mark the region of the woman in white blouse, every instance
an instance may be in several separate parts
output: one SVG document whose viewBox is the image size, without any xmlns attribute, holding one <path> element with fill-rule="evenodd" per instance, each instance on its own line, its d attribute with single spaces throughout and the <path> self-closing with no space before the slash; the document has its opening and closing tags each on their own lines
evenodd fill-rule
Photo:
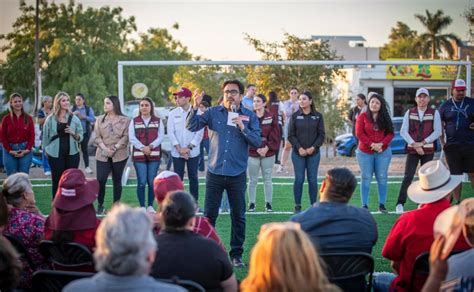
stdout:
<svg viewBox="0 0 474 292">
<path fill-rule="evenodd" d="M 132 160 L 136 171 L 137 179 L 137 196 L 141 207 L 145 209 L 145 188 L 148 183 L 148 203 L 147 212 L 155 212 L 153 205 L 154 200 L 153 185 L 153 181 L 156 175 L 160 165 L 161 153 L 161 146 L 165 133 L 164 126 L 162 120 L 154 115 L 154 105 L 151 98 L 145 97 L 139 102 L 139 111 L 138 116 L 133 119 L 129 126 L 129 139 L 132 146 Z"/>
</svg>

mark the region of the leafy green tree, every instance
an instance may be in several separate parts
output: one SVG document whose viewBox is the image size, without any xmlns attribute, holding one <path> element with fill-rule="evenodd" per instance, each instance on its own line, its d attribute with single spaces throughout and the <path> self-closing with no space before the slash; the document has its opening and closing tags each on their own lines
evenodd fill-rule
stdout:
<svg viewBox="0 0 474 292">
<path fill-rule="evenodd" d="M 425 15 L 417 14 L 414 17 L 419 20 L 425 28 L 427 32 L 420 34 L 420 44 L 423 51 L 426 54 L 430 52 L 431 59 L 436 59 L 443 49 L 447 52 L 450 58 L 452 58 L 455 52 L 451 40 L 459 44 L 461 43 L 460 39 L 455 34 L 451 33 L 443 34 L 442 31 L 446 29 L 452 22 L 452 18 L 444 13 L 442 10 L 437 10 L 434 14 L 427 10 L 426 10 Z"/>
<path fill-rule="evenodd" d="M 42 75 L 43 94 L 54 95 L 59 91 L 65 91 L 73 95 L 78 92 L 84 93 L 88 103 L 100 114 L 104 96 L 117 93 L 117 60 L 172 60 L 190 59 L 191 55 L 183 45 L 174 39 L 167 29 L 153 28 L 140 35 L 137 41 L 132 40 L 131 35 L 137 31 L 134 17 L 122 17 L 122 8 L 118 7 L 85 8 L 71 0 L 68 4 L 59 4 L 49 1 L 41 1 L 39 9 L 40 17 L 40 55 Z M 21 1 L 20 6 L 21 14 L 14 23 L 12 32 L 0 37 L 8 43 L 0 49 L 7 52 L 6 62 L 1 68 L 7 93 L 18 90 L 26 97 L 33 97 L 34 71 L 34 7 Z M 126 68 L 125 73 L 125 98 L 131 100 L 130 87 L 137 82 L 144 82 L 150 87 L 150 97 L 162 97 L 171 85 L 175 68 L 142 67 L 142 68 Z"/>
<path fill-rule="evenodd" d="M 178 41 L 174 39 L 167 29 L 151 28 L 147 32 L 140 35 L 140 40 L 133 43 L 133 48 L 126 58 L 129 60 L 189 60 L 193 57 L 187 50 L 185 46 Z M 157 105 L 163 105 L 167 104 L 168 90 L 173 84 L 173 76 L 179 68 L 175 66 L 155 66 L 151 67 L 143 66 L 138 67 L 125 67 L 124 72 L 124 84 L 125 100 L 134 99 L 131 95 L 131 88 L 135 83 L 140 82 L 146 84 L 149 89 L 148 95 L 155 100 Z M 173 28 L 178 29 L 178 25 L 176 23 Z"/>
<path fill-rule="evenodd" d="M 396 22 L 396 26 L 391 28 L 391 32 L 389 36 L 389 42 L 382 47 L 380 51 L 380 59 L 399 58 L 418 58 L 420 54 L 419 46 L 419 42 L 418 35 L 416 31 L 411 29 L 408 25 L 400 21 Z"/>
<path fill-rule="evenodd" d="M 325 122 L 327 141 L 333 141 L 337 133 L 344 125 L 344 117 L 348 105 L 337 98 L 330 96 L 332 85 L 332 80 L 335 75 L 343 74 L 337 68 L 324 66 L 247 66 L 248 82 L 256 84 L 258 92 L 266 94 L 270 91 L 275 91 L 280 96 L 286 96 L 289 89 L 296 86 L 301 91 L 310 91 L 313 96 L 317 110 L 323 114 Z M 275 42 L 269 43 L 246 35 L 246 39 L 262 56 L 262 60 L 332 60 L 339 59 L 326 42 L 319 42 L 314 40 L 301 38 L 290 34 L 285 34 L 282 42 Z"/>
<path fill-rule="evenodd" d="M 175 86 L 171 88 L 170 92 L 175 90 L 178 86 L 186 87 L 193 91 L 198 90 L 199 92 L 203 91 L 213 98 L 213 105 L 216 105 L 217 101 L 222 94 L 221 86 L 224 81 L 230 79 L 237 79 L 246 83 L 246 72 L 244 66 L 183 66 L 178 69 L 173 78 L 173 82 Z"/>
</svg>

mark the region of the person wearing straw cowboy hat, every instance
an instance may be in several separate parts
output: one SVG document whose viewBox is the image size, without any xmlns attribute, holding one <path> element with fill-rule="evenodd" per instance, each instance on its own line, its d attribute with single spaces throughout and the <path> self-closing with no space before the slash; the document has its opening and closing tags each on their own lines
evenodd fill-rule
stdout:
<svg viewBox="0 0 474 292">
<path fill-rule="evenodd" d="M 438 291 L 442 287 L 441 291 L 449 291 L 446 289 L 442 290 L 446 285 L 458 290 L 448 290 L 451 291 L 471 291 L 474 284 L 474 198 L 467 198 L 459 205 L 452 206 L 441 213 L 436 220 L 434 226 L 435 239 L 431 247 L 430 254 L 430 273 L 423 291 Z M 454 242 L 460 235 L 464 237 L 471 248 L 463 252 L 449 256 L 452 250 Z M 441 285 L 442 280 L 446 282 Z M 467 290 L 460 290 L 463 288 Z"/>
<path fill-rule="evenodd" d="M 471 185 L 471 189 L 474 190 L 474 99 L 466 96 L 466 82 L 462 79 L 457 79 L 453 82 L 452 91 L 452 97 L 448 99 L 440 106 L 439 111 L 444 130 L 444 134 L 446 138 L 443 149 L 445 154 L 449 169 L 452 174 L 461 175 L 466 172 L 470 178 Z M 453 198 L 459 203 L 461 199 L 461 184 L 459 187 L 455 189 Z M 440 139 L 442 143 L 444 139 Z"/>
<path fill-rule="evenodd" d="M 420 205 L 418 209 L 406 212 L 399 217 L 389 233 L 382 251 L 382 256 L 391 260 L 391 266 L 397 274 L 387 273 L 383 273 L 376 275 L 374 282 L 374 291 L 408 291 L 410 283 L 411 275 L 416 257 L 422 253 L 430 250 L 430 247 L 433 241 L 433 227 L 436 217 L 443 211 L 451 206 L 448 199 L 451 193 L 462 181 L 462 176 L 456 175 L 451 175 L 446 166 L 440 160 L 426 162 L 418 171 L 419 181 L 413 182 L 408 189 L 408 197 L 414 202 Z M 463 238 L 459 238 L 455 244 L 455 250 L 464 250 L 469 247 Z M 426 277 L 415 278 L 415 291 L 420 291 L 426 279 Z"/>
<path fill-rule="evenodd" d="M 59 182 L 58 189 L 52 204 L 53 207 L 51 213 L 46 220 L 45 227 L 45 239 L 60 242 L 73 242 L 81 244 L 87 247 L 91 250 L 95 247 L 95 234 L 101 220 L 97 219 L 93 203 L 96 199 L 99 191 L 99 182 L 95 179 L 87 180 L 83 172 L 78 169 L 75 168 L 64 171 Z"/>
</svg>

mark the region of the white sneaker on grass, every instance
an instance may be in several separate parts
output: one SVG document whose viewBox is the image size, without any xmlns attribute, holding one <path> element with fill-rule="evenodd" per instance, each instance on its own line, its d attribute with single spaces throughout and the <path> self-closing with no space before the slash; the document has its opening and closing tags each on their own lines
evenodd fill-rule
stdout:
<svg viewBox="0 0 474 292">
<path fill-rule="evenodd" d="M 148 206 L 146 210 L 147 212 L 152 213 L 156 213 L 155 208 L 154 210 L 153 206 Z"/>
<path fill-rule="evenodd" d="M 396 214 L 400 214 L 404 213 L 404 208 L 402 204 L 397 204 L 396 209 Z"/>
<path fill-rule="evenodd" d="M 88 174 L 92 174 L 93 172 L 91 168 L 90 167 L 86 167 L 85 170 L 86 173 Z"/>
</svg>

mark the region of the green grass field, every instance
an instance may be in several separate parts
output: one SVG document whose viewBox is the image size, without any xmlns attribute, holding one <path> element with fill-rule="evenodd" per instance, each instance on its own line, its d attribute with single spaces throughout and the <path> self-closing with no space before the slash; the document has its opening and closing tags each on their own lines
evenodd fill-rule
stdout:
<svg viewBox="0 0 474 292">
<path fill-rule="evenodd" d="M 261 225 L 269 222 L 286 221 L 293 215 L 289 214 L 257 214 L 247 213 L 247 217 L 246 239 L 244 247 L 245 251 L 243 257 L 244 262 L 248 263 L 251 250 L 256 241 L 257 235 Z M 393 224 L 398 217 L 396 214 L 376 214 L 374 216 L 378 226 L 378 241 L 375 246 L 372 254 L 375 260 L 375 271 L 390 271 L 389 261 L 381 257 L 381 252 L 385 239 Z M 276 212 L 290 212 L 294 209 L 292 186 L 293 180 L 290 178 L 286 179 L 278 178 L 274 178 L 273 210 Z M 51 186 L 45 186 L 51 183 L 49 180 L 35 180 L 33 183 L 38 206 L 44 214 L 48 214 L 51 209 Z M 230 230 L 230 217 L 227 213 L 219 215 L 216 228 L 225 245 L 229 250 Z M 389 211 L 394 211 L 400 185 L 400 179 L 390 179 L 386 206 Z M 138 205 L 135 186 L 127 186 L 123 188 L 122 202 L 135 206 Z M 369 209 L 374 212 L 378 210 L 378 203 L 376 185 L 372 184 L 371 189 Z M 257 190 L 257 211 L 264 211 L 264 205 L 263 186 L 259 184 Z M 108 183 L 105 203 L 106 209 L 110 208 L 112 198 L 110 180 Z M 474 197 L 474 195 L 468 183 L 464 183 L 462 197 Z M 359 188 L 358 186 L 350 203 L 360 207 L 360 201 Z M 203 206 L 204 197 L 205 193 L 204 180 L 200 180 L 200 205 Z M 309 199 L 307 193 L 307 188 L 305 185 L 303 196 L 303 208 L 309 207 Z M 236 272 L 239 279 L 244 278 L 247 273 L 247 269 L 241 269 Z M 415 204 L 408 200 L 404 210 L 411 210 L 417 207 Z M 128 185 L 132 185 L 137 182 L 133 179 L 128 181 Z"/>
</svg>

